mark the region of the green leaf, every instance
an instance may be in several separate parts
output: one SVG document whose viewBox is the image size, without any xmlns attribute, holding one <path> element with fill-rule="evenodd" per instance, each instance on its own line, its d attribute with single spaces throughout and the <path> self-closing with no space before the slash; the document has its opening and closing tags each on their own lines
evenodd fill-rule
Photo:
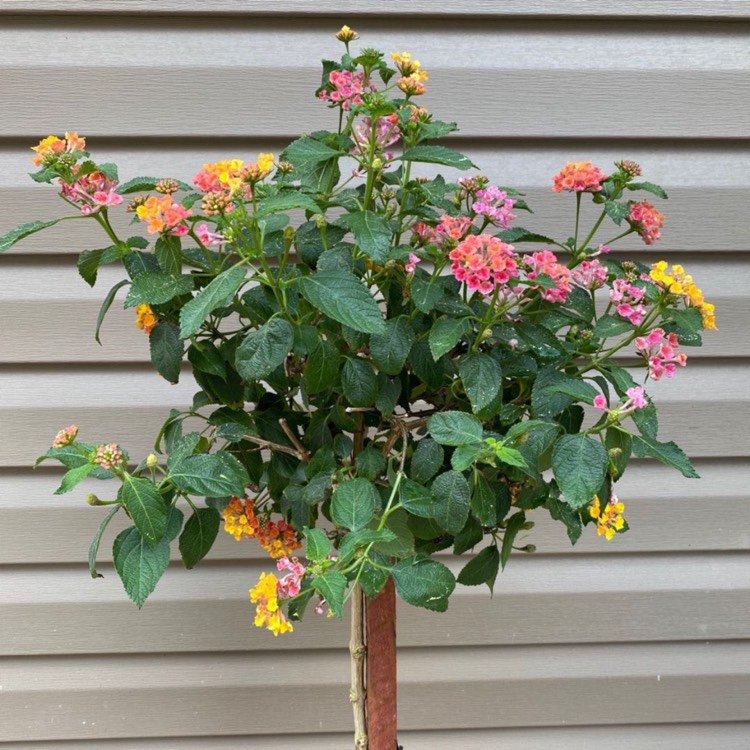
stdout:
<svg viewBox="0 0 750 750">
<path fill-rule="evenodd" d="M 69 469 L 63 476 L 59 487 L 55 490 L 54 494 L 58 495 L 66 493 L 74 489 L 77 485 L 91 474 L 97 467 L 93 464 L 87 462 L 74 468 Z"/>
<path fill-rule="evenodd" d="M 460 572 L 457 578 L 458 583 L 468 586 L 474 586 L 486 583 L 492 593 L 500 566 L 500 553 L 496 545 L 492 544 L 479 552 L 472 560 L 468 562 Z"/>
<path fill-rule="evenodd" d="M 23 224 L 6 234 L 0 237 L 0 253 L 5 252 L 17 242 L 32 234 L 52 226 L 66 218 L 75 218 L 73 217 L 63 217 L 49 221 L 35 221 Z"/>
<path fill-rule="evenodd" d="M 343 215 L 342 220 L 351 228 L 356 242 L 360 249 L 377 264 L 382 265 L 387 261 L 393 233 L 388 219 L 384 215 L 368 210 L 362 210 Z"/>
<path fill-rule="evenodd" d="M 156 241 L 154 248 L 154 253 L 159 263 L 161 270 L 168 274 L 175 276 L 180 275 L 182 270 L 181 247 L 181 243 L 180 238 L 173 235 L 161 235 Z"/>
<path fill-rule="evenodd" d="M 569 505 L 576 509 L 589 505 L 604 479 L 608 465 L 608 455 L 601 443 L 585 434 L 563 435 L 554 446 L 552 457 L 552 467 L 554 475 Z"/>
<path fill-rule="evenodd" d="M 339 560 L 341 564 L 345 564 L 353 558 L 357 550 L 365 547 L 371 544 L 393 542 L 396 538 L 396 534 L 389 529 L 384 529 L 380 530 L 374 529 L 365 528 L 346 534 L 340 541 L 338 550 Z"/>
<path fill-rule="evenodd" d="M 604 204 L 604 209 L 608 216 L 619 226 L 628 213 L 629 207 L 627 203 L 622 203 L 614 201 L 606 201 Z"/>
<path fill-rule="evenodd" d="M 243 496 L 246 486 L 250 481 L 246 470 L 240 462 L 228 453 L 220 451 L 212 454 L 189 455 L 178 462 L 170 469 L 169 477 L 178 488 L 189 493 L 210 497 Z"/>
<path fill-rule="evenodd" d="M 592 404 L 595 397 L 600 395 L 598 390 L 585 381 L 573 379 L 567 379 L 558 383 L 554 383 L 546 387 L 545 390 L 566 395 L 577 401 L 581 401 Z"/>
<path fill-rule="evenodd" d="M 429 333 L 428 341 L 432 356 L 435 361 L 452 350 L 463 336 L 467 334 L 471 329 L 471 325 L 468 320 L 461 318 L 449 318 L 439 320 L 434 324 Z"/>
<path fill-rule="evenodd" d="M 260 380 L 270 375 L 284 360 L 291 350 L 293 343 L 293 330 L 288 321 L 283 318 L 277 317 L 270 320 L 258 329 L 249 333 L 237 349 L 235 358 L 236 368 L 241 377 L 247 380 Z"/>
<path fill-rule="evenodd" d="M 502 567 L 504 569 L 512 551 L 513 545 L 518 534 L 521 530 L 526 521 L 525 512 L 519 511 L 509 518 L 504 533 L 500 558 Z"/>
<path fill-rule="evenodd" d="M 663 199 L 667 199 L 668 197 L 667 193 L 660 186 L 650 182 L 646 181 L 640 182 L 630 183 L 626 185 L 627 189 L 635 191 L 638 190 L 643 190 L 653 194 Z"/>
<path fill-rule="evenodd" d="M 128 280 L 122 280 L 116 284 L 110 289 L 101 305 L 97 318 L 95 333 L 95 339 L 101 346 L 100 334 L 100 330 L 107 313 L 111 306 L 119 289 L 130 283 Z"/>
<path fill-rule="evenodd" d="M 411 478 L 418 483 L 423 484 L 429 481 L 440 469 L 443 465 L 445 456 L 445 452 L 441 445 L 431 438 L 424 438 L 418 442 L 412 458 L 410 473 Z"/>
<path fill-rule="evenodd" d="M 412 300 L 415 306 L 422 312 L 426 314 L 432 311 L 445 292 L 439 282 L 440 281 L 424 279 L 420 276 L 414 276 L 410 290 Z"/>
<path fill-rule="evenodd" d="M 343 154 L 310 137 L 304 136 L 291 143 L 282 153 L 280 159 L 292 163 L 295 168 L 293 175 L 298 178 L 300 174 L 306 174 L 320 163 L 337 158 Z"/>
<path fill-rule="evenodd" d="M 409 516 L 405 510 L 398 508 L 391 512 L 386 521 L 386 528 L 382 530 L 390 532 L 393 538 L 379 540 L 373 547 L 373 551 L 389 558 L 395 558 L 399 559 L 413 555 L 415 551 L 415 538 L 409 527 L 408 521 Z"/>
<path fill-rule="evenodd" d="M 470 515 L 462 531 L 453 538 L 453 554 L 460 555 L 473 548 L 483 540 L 484 536 L 484 532 L 482 526 L 478 523 L 474 517 Z"/>
<path fill-rule="evenodd" d="M 114 541 L 113 548 L 114 565 L 129 597 L 140 608 L 153 590 L 169 564 L 169 542 L 164 538 L 160 543 L 153 545 L 146 541 L 136 527 L 130 527 L 119 534 Z"/>
<path fill-rule="evenodd" d="M 611 466 L 614 470 L 610 469 L 614 480 L 619 479 L 622 475 L 627 467 L 632 451 L 632 437 L 630 433 L 622 429 L 612 427 L 606 430 L 605 446 L 608 452 Z"/>
<path fill-rule="evenodd" d="M 91 577 L 95 579 L 104 577 L 96 570 L 96 558 L 103 534 L 111 520 L 121 508 L 121 505 L 115 505 L 101 522 L 90 544 L 88 555 L 89 568 Z"/>
<path fill-rule="evenodd" d="M 374 485 L 369 481 L 363 478 L 357 478 L 352 480 L 345 481 L 338 485 L 331 498 L 331 518 L 339 526 L 355 531 L 367 525 L 372 518 L 376 507 L 379 501 L 379 495 Z"/>
<path fill-rule="evenodd" d="M 322 271 L 302 278 L 299 283 L 302 294 L 308 302 L 331 318 L 358 331 L 366 333 L 382 333 L 386 328 L 377 303 L 363 283 L 354 275 L 345 271 Z"/>
<path fill-rule="evenodd" d="M 163 304 L 178 296 L 190 293 L 194 286 L 194 278 L 189 275 L 174 276 L 161 271 L 144 271 L 133 278 L 131 288 L 125 300 L 125 308 L 134 307 L 141 304 Z"/>
<path fill-rule="evenodd" d="M 562 521 L 566 527 L 569 539 L 572 545 L 575 545 L 582 533 L 582 524 L 579 511 L 573 510 L 567 503 L 563 502 L 556 498 L 552 497 L 548 499 L 547 504 L 551 517 L 556 520 Z"/>
<path fill-rule="evenodd" d="M 461 357 L 458 362 L 459 373 L 466 393 L 472 405 L 472 411 L 476 413 L 481 411 L 488 406 L 497 398 L 502 386 L 502 371 L 499 363 L 491 356 L 481 353 L 471 353 Z"/>
<path fill-rule="evenodd" d="M 483 432 L 482 423 L 475 417 L 465 412 L 453 411 L 435 413 L 428 422 L 428 429 L 429 433 L 435 441 L 443 445 L 456 446 L 466 444 L 481 443 Z"/>
<path fill-rule="evenodd" d="M 142 536 L 151 544 L 156 544 L 164 537 L 167 527 L 167 507 L 156 485 L 150 480 L 133 476 L 124 473 L 119 497 Z"/>
<path fill-rule="evenodd" d="M 317 346 L 308 357 L 303 373 L 303 378 L 307 392 L 311 394 L 319 393 L 333 387 L 338 380 L 340 367 L 340 355 L 335 346 L 325 340 L 321 340 Z"/>
<path fill-rule="evenodd" d="M 435 501 L 429 488 L 417 483 L 408 478 L 404 477 L 401 482 L 399 488 L 399 497 L 400 503 L 405 510 L 414 515 L 425 518 L 433 518 L 435 513 Z"/>
<path fill-rule="evenodd" d="M 703 324 L 702 315 L 699 308 L 693 307 L 682 310 L 677 309 L 668 311 L 668 316 L 677 326 L 677 332 L 680 339 L 680 343 L 683 344 L 683 335 L 679 335 L 683 332 L 690 334 L 700 334 L 703 328 Z"/>
<path fill-rule="evenodd" d="M 499 238 L 508 243 L 515 243 L 529 242 L 549 244 L 554 243 L 554 239 L 547 236 L 538 234 L 525 229 L 521 227 L 516 227 L 511 229 L 505 230 L 498 233 Z"/>
<path fill-rule="evenodd" d="M 265 198 L 259 201 L 257 210 L 255 214 L 256 218 L 261 218 L 268 215 L 293 209 L 300 208 L 315 214 L 320 212 L 320 208 L 317 204 L 310 196 L 297 192 L 291 192 L 289 193 L 282 193 Z"/>
<path fill-rule="evenodd" d="M 193 568 L 210 550 L 217 536 L 220 526 L 221 517 L 218 511 L 212 507 L 195 509 L 185 525 L 179 539 L 179 548 L 184 565 L 188 569 Z"/>
<path fill-rule="evenodd" d="M 484 526 L 494 526 L 498 521 L 498 509 L 497 495 L 490 483 L 484 475 L 480 473 L 476 473 L 475 485 L 470 502 L 470 510 L 474 517 Z"/>
<path fill-rule="evenodd" d="M 526 470 L 529 466 L 523 455 L 515 449 L 502 446 L 495 449 L 495 455 L 498 460 L 506 464 Z"/>
<path fill-rule="evenodd" d="M 633 435 L 633 453 L 637 458 L 651 457 L 655 458 L 663 463 L 676 469 L 684 476 L 688 478 L 699 478 L 699 475 L 684 452 L 673 441 L 665 442 L 660 442 L 650 437 Z"/>
<path fill-rule="evenodd" d="M 381 451 L 375 447 L 369 446 L 357 455 L 355 463 L 356 463 L 357 475 L 373 482 L 379 475 L 385 471 L 386 465 L 386 460 Z"/>
<path fill-rule="evenodd" d="M 384 373 L 378 373 L 378 385 L 379 391 L 375 403 L 376 408 L 380 411 L 383 417 L 387 420 L 392 415 L 401 394 L 401 384 L 399 380 L 386 377 Z"/>
<path fill-rule="evenodd" d="M 366 407 L 374 404 L 378 394 L 378 384 L 375 372 L 369 362 L 356 358 L 346 358 L 341 374 L 342 391 L 352 407 Z"/>
<path fill-rule="evenodd" d="M 455 588 L 455 579 L 451 571 L 445 565 L 435 560 L 415 557 L 411 557 L 400 561 L 393 567 L 392 574 L 398 595 L 406 602 L 415 606 L 420 606 L 435 611 L 442 612 L 447 610 L 449 597 Z"/>
<path fill-rule="evenodd" d="M 307 558 L 314 562 L 319 562 L 327 558 L 332 550 L 332 544 L 330 540 L 322 530 L 313 528 L 314 529 L 306 528 L 302 531 L 307 543 L 306 552 Z"/>
<path fill-rule="evenodd" d="M 439 475 L 432 483 L 431 492 L 435 504 L 433 517 L 447 532 L 454 535 L 460 532 L 466 522 L 469 512 L 471 495 L 469 485 L 463 474 L 453 470 L 449 470 Z"/>
<path fill-rule="evenodd" d="M 469 468 L 483 451 L 483 445 L 474 443 L 467 445 L 460 445 L 456 447 L 451 457 L 451 465 L 454 470 L 461 472 Z"/>
<path fill-rule="evenodd" d="M 191 300 L 185 304 L 180 313 L 180 334 L 182 338 L 188 338 L 198 331 L 208 315 L 217 308 L 226 304 L 228 299 L 239 289 L 245 279 L 245 269 L 241 266 L 234 266 L 218 275 Z"/>
<path fill-rule="evenodd" d="M 335 570 L 328 570 L 323 575 L 317 576 L 313 579 L 313 586 L 326 601 L 331 610 L 337 618 L 341 619 L 343 612 L 344 597 L 347 585 L 347 580 L 343 574 Z"/>
<path fill-rule="evenodd" d="M 168 321 L 161 321 L 150 331 L 149 338 L 151 362 L 159 374 L 171 383 L 178 383 L 183 355 L 183 345 L 178 328 L 175 324 Z"/>
<path fill-rule="evenodd" d="M 439 164 L 461 170 L 466 170 L 475 166 L 469 158 L 459 152 L 449 148 L 441 146 L 432 146 L 423 145 L 413 147 L 404 153 L 402 157 L 404 161 L 413 161 Z"/>
<path fill-rule="evenodd" d="M 99 266 L 111 263 L 121 258 L 124 254 L 123 250 L 127 253 L 127 248 L 113 245 L 105 248 L 90 250 L 85 250 L 80 253 L 77 263 L 79 273 L 86 283 L 93 287 L 96 282 Z"/>
<path fill-rule="evenodd" d="M 118 186 L 116 190 L 117 193 L 123 195 L 138 192 L 144 192 L 153 191 L 160 178 L 144 177 L 136 177 Z"/>
<path fill-rule="evenodd" d="M 210 341 L 203 340 L 201 341 L 195 341 L 188 349 L 188 359 L 195 369 L 202 372 L 214 375 L 226 381 L 227 375 L 226 362 L 214 343 Z"/>
<path fill-rule="evenodd" d="M 573 380 L 552 367 L 548 367 L 539 371 L 533 386 L 531 400 L 533 413 L 537 417 L 554 417 L 571 405 L 574 399 L 565 394 L 550 390 L 548 386 L 569 382 Z"/>
<path fill-rule="evenodd" d="M 632 330 L 633 326 L 629 321 L 607 314 L 600 317 L 593 330 L 594 335 L 598 338 L 606 339 L 613 336 L 617 336 Z"/>
<path fill-rule="evenodd" d="M 644 438 L 655 442 L 658 434 L 658 418 L 656 408 L 653 403 L 649 403 L 646 407 L 633 411 L 630 415 Z"/>
<path fill-rule="evenodd" d="M 386 321 L 384 333 L 378 334 L 372 334 L 370 338 L 370 354 L 374 363 L 382 372 L 392 375 L 398 375 L 402 370 L 415 339 L 414 331 L 405 317 L 401 317 Z"/>
</svg>

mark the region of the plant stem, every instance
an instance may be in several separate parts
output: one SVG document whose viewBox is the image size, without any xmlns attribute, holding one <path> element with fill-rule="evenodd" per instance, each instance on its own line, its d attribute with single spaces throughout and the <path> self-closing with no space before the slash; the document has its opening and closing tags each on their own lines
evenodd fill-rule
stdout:
<svg viewBox="0 0 750 750">
<path fill-rule="evenodd" d="M 353 709 L 355 736 L 355 749 L 360 750 L 367 750 L 368 746 L 366 707 L 365 676 L 365 656 L 366 648 L 364 639 L 365 621 L 364 595 L 360 586 L 356 584 L 353 592 L 351 608 L 351 637 L 349 646 L 351 659 L 351 684 L 350 699 Z"/>
</svg>

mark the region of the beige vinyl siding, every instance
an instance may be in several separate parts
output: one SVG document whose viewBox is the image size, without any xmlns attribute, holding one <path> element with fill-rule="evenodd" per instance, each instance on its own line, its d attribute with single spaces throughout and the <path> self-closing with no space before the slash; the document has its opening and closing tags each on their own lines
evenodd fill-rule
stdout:
<svg viewBox="0 0 750 750">
<path fill-rule="evenodd" d="M 29 182 L 29 146 L 49 133 L 73 129 L 87 135 L 96 158 L 118 162 L 124 179 L 144 173 L 189 179 L 204 161 L 280 150 L 298 131 L 327 127 L 331 115 L 311 94 L 319 79 L 318 59 L 335 54 L 331 33 L 344 21 L 360 29 L 365 45 L 413 51 L 432 75 L 425 105 L 462 128 L 452 141 L 496 181 L 524 189 L 537 215 L 519 222 L 548 232 L 570 218 L 568 200 L 549 191 L 550 177 L 567 159 L 592 159 L 604 168 L 616 158 L 634 158 L 670 193 L 662 242 L 649 248 L 630 238 L 623 246 L 645 260 L 684 262 L 716 307 L 720 329 L 699 349 L 688 349 L 689 367 L 652 389 L 662 405 L 661 438 L 680 441 L 704 479 L 689 481 L 653 461 L 637 461 L 620 487 L 632 531 L 608 544 L 590 532 L 572 549 L 562 527 L 542 517 L 529 537 L 540 552 L 513 557 L 491 600 L 485 589 L 461 588 L 443 616 L 409 607 L 399 609 L 401 741 L 406 750 L 522 748 L 526 750 L 746 750 L 750 745 L 750 446 L 747 438 L 749 333 L 748 318 L 750 159 L 750 2 L 714 0 L 671 2 L 428 0 L 371 3 L 330 0 L 213 0 L 0 0 L 0 235 L 16 223 L 61 215 L 65 208 L 50 188 Z M 187 572 L 175 561 L 141 612 L 128 602 L 111 564 L 111 538 L 124 524 L 116 519 L 100 552 L 102 579 L 90 580 L 85 560 L 88 543 L 106 509 L 86 506 L 86 488 L 55 498 L 58 469 L 29 469 L 58 428 L 75 421 L 92 441 L 118 439 L 136 456 L 146 453 L 168 409 L 189 404 L 194 388 L 188 375 L 173 388 L 150 370 L 147 341 L 116 302 L 103 329 L 103 348 L 92 340 L 97 310 L 117 272 L 104 268 L 93 291 L 75 273 L 75 252 L 104 243 L 93 226 L 66 225 L 28 239 L 0 261 L 0 750 L 344 750 L 351 747 L 346 624 L 309 617 L 290 637 L 276 639 L 254 628 L 246 590 L 269 564 L 256 546 L 221 535 L 208 561 Z"/>
</svg>

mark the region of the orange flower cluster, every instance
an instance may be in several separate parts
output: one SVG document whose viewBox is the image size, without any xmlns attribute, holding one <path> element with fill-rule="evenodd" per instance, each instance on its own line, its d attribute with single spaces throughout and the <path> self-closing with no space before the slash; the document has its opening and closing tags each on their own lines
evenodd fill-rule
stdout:
<svg viewBox="0 0 750 750">
<path fill-rule="evenodd" d="M 298 540 L 295 532 L 283 519 L 276 522 L 266 519 L 259 519 L 254 512 L 254 504 L 252 500 L 233 497 L 225 508 L 224 515 L 225 531 L 233 536 L 238 541 L 244 536 L 248 538 L 255 537 L 263 548 L 275 559 L 291 555 L 294 551 L 302 546 Z"/>
<path fill-rule="evenodd" d="M 276 636 L 293 631 L 293 626 L 286 618 L 280 608 L 278 591 L 279 581 L 273 574 L 262 573 L 256 586 L 249 590 L 251 603 L 257 604 L 254 623 L 258 627 L 266 627 Z"/>
<path fill-rule="evenodd" d="M 136 307 L 136 321 L 135 323 L 137 328 L 144 331 L 144 333 L 149 334 L 158 323 L 158 319 L 148 304 L 141 304 Z"/>
<path fill-rule="evenodd" d="M 613 493 L 612 497 L 608 503 L 602 509 L 599 497 L 595 495 L 589 510 L 590 517 L 596 520 L 597 526 L 597 535 L 601 536 L 605 536 L 608 541 L 612 539 L 618 531 L 623 531 L 625 524 L 623 513 L 626 507 Z"/>
<path fill-rule="evenodd" d="M 187 234 L 189 230 L 187 225 L 182 222 L 188 217 L 192 215 L 192 211 L 173 201 L 171 195 L 166 195 L 160 198 L 151 195 L 142 205 L 137 206 L 135 213 L 140 220 L 148 223 L 148 234 L 169 233 L 179 236 Z"/>
<path fill-rule="evenodd" d="M 76 132 L 66 132 L 63 140 L 56 136 L 51 135 L 41 140 L 37 146 L 31 149 L 37 153 L 32 160 L 33 164 L 37 166 L 42 165 L 45 157 L 51 154 L 59 154 L 65 152 L 84 151 L 86 142 L 84 137 L 80 137 Z"/>
<path fill-rule="evenodd" d="M 558 174 L 553 177 L 553 191 L 558 192 L 564 191 L 575 192 L 599 192 L 602 188 L 601 183 L 606 179 L 606 175 L 597 167 L 590 162 L 569 162 Z"/>
</svg>

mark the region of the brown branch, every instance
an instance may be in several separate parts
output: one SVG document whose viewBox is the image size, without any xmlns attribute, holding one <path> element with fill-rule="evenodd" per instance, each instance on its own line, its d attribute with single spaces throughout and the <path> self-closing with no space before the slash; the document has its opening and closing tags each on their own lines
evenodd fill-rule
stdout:
<svg viewBox="0 0 750 750">
<path fill-rule="evenodd" d="M 290 455 L 307 462 L 305 455 L 308 453 L 302 454 L 296 448 L 277 443 L 252 435 L 244 435 L 243 439 L 265 448 Z"/>
<path fill-rule="evenodd" d="M 287 436 L 293 444 L 304 461 L 309 462 L 311 457 L 309 452 L 305 448 L 291 429 L 285 419 L 279 419 L 279 423 Z"/>
</svg>

